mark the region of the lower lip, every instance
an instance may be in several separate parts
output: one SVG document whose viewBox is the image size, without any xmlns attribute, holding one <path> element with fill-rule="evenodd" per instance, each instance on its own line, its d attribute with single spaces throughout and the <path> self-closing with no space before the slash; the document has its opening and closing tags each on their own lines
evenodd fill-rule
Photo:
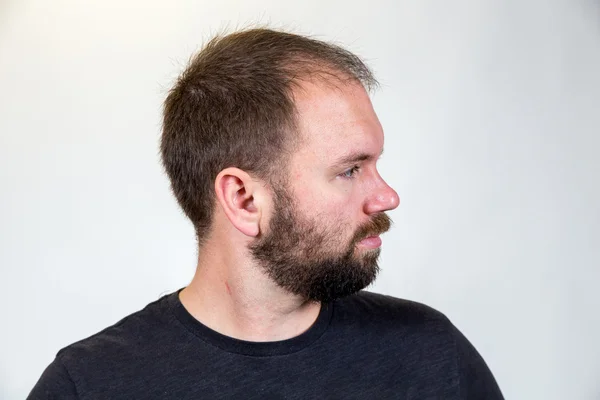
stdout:
<svg viewBox="0 0 600 400">
<path fill-rule="evenodd" d="M 359 244 L 360 245 L 367 248 L 377 248 L 381 246 L 382 242 L 381 238 L 378 236 L 374 236 L 372 237 L 368 237 L 360 241 Z"/>
</svg>

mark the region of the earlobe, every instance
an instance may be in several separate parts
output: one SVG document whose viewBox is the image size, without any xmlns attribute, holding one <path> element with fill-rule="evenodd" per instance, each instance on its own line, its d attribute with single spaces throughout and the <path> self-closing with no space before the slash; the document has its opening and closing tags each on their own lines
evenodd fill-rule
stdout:
<svg viewBox="0 0 600 400">
<path fill-rule="evenodd" d="M 255 237 L 260 233 L 260 221 L 261 211 L 256 191 L 260 189 L 247 172 L 239 169 L 231 167 L 227 168 L 220 172 L 215 180 L 215 189 L 217 200 L 231 224 L 237 229 L 245 235 Z"/>
</svg>

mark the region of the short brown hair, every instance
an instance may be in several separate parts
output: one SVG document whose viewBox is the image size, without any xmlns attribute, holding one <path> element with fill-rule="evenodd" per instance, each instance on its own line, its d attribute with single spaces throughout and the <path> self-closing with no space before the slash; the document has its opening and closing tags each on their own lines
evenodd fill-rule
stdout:
<svg viewBox="0 0 600 400">
<path fill-rule="evenodd" d="M 228 167 L 237 167 L 271 184 L 285 168 L 287 159 L 299 141 L 296 131 L 296 113 L 291 89 L 303 79 L 315 77 L 319 78 L 358 81 L 368 90 L 378 85 L 371 71 L 359 57 L 336 45 L 294 34 L 262 28 L 251 29 L 213 38 L 194 56 L 169 93 L 164 104 L 163 127 L 160 147 L 163 165 L 170 179 L 173 192 L 182 209 L 194 225 L 198 241 L 202 242 L 211 226 L 215 202 L 214 181 L 219 172 Z"/>
</svg>

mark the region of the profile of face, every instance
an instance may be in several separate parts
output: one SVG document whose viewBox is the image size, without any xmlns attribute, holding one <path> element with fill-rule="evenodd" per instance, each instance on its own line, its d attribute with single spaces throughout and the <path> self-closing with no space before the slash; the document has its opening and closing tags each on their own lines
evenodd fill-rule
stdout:
<svg viewBox="0 0 600 400">
<path fill-rule="evenodd" d="M 295 96 L 303 142 L 297 153 L 293 155 L 286 175 L 273 190 L 273 209 L 267 228 L 249 247 L 251 254 L 271 279 L 281 287 L 292 293 L 314 301 L 327 302 L 355 293 L 371 284 L 379 273 L 378 258 L 380 254 L 379 236 L 390 228 L 391 220 L 384 212 L 398 207 L 399 199 L 395 191 L 385 183 L 376 170 L 376 162 L 383 149 L 383 132 L 366 91 L 359 84 L 338 88 L 313 84 Z"/>
<path fill-rule="evenodd" d="M 274 204 L 275 210 L 271 219 L 268 233 L 251 246 L 252 253 L 273 281 L 290 292 L 311 300 L 326 302 L 352 294 L 370 285 L 375 279 L 379 271 L 378 260 L 381 248 L 361 249 L 359 245 L 360 241 L 368 237 L 376 237 L 390 229 L 391 219 L 384 213 L 377 214 L 368 222 L 357 228 L 350 239 L 344 239 L 346 232 L 341 222 L 328 223 L 324 220 L 312 220 L 301 214 L 293 199 L 284 187 L 276 190 Z"/>
</svg>

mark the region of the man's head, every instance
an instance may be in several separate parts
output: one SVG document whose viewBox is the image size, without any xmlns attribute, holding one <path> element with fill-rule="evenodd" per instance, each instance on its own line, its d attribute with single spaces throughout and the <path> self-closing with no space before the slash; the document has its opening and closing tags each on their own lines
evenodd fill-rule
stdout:
<svg viewBox="0 0 600 400">
<path fill-rule="evenodd" d="M 206 240 L 214 224 L 215 208 L 218 204 L 233 227 L 252 239 L 247 243 L 250 253 L 276 283 L 294 293 L 316 300 L 328 300 L 360 290 L 373 281 L 377 272 L 378 239 L 360 240 L 370 236 L 375 237 L 389 228 L 389 220 L 382 212 L 397 207 L 398 197 L 376 172 L 375 163 L 383 148 L 383 134 L 366 91 L 377 84 L 371 72 L 359 58 L 339 47 L 296 35 L 262 29 L 256 29 L 214 39 L 192 60 L 166 99 L 161 153 L 176 198 L 194 225 L 200 245 Z"/>
</svg>

